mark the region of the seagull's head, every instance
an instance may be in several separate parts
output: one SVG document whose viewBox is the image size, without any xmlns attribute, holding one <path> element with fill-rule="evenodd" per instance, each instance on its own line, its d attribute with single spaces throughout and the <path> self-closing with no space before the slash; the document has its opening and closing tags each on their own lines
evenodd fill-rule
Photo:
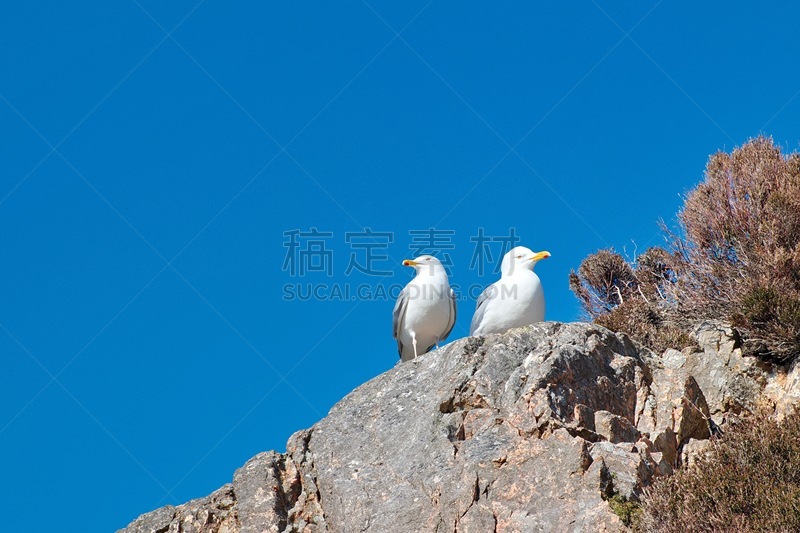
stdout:
<svg viewBox="0 0 800 533">
<path fill-rule="evenodd" d="M 525 247 L 519 246 L 509 251 L 504 257 L 502 263 L 501 270 L 502 276 L 511 275 L 515 272 L 523 270 L 528 270 L 532 271 L 535 265 L 539 260 L 550 257 L 550 253 L 546 251 L 534 252 Z"/>
<path fill-rule="evenodd" d="M 442 264 L 436 257 L 429 255 L 423 255 L 413 259 L 406 259 L 401 263 L 405 266 L 413 267 L 418 275 L 421 274 L 432 274 L 440 272 L 445 272 L 444 266 Z"/>
</svg>

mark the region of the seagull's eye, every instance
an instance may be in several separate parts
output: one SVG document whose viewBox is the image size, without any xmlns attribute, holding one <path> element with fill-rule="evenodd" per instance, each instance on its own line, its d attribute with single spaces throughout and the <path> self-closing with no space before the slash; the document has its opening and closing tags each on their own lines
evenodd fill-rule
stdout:
<svg viewBox="0 0 800 533">
<path fill-rule="evenodd" d="M 523 255 L 518 255 L 517 257 L 518 259 L 522 259 L 523 257 Z"/>
<path fill-rule="evenodd" d="M 432 259 L 429 257 L 428 257 L 424 260 L 429 261 Z"/>
</svg>

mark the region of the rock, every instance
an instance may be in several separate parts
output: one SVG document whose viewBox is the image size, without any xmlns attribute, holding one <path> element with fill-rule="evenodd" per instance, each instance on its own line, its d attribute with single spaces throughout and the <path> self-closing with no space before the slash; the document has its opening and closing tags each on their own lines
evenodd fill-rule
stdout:
<svg viewBox="0 0 800 533">
<path fill-rule="evenodd" d="M 148 533 L 165 532 L 169 530 L 170 524 L 177 515 L 175 506 L 165 506 L 149 513 L 142 515 L 130 524 L 124 531 L 131 533 Z M 176 523 L 181 522 L 177 519 Z"/>
<path fill-rule="evenodd" d="M 681 464 L 688 465 L 694 462 L 699 458 L 704 456 L 712 445 L 712 441 L 708 440 L 700 440 L 692 439 L 684 445 L 681 454 Z"/>
<path fill-rule="evenodd" d="M 755 402 L 767 381 L 762 365 L 756 357 L 743 357 L 741 347 L 741 340 L 737 332 L 729 326 L 717 321 L 704 321 L 694 329 L 693 335 L 702 351 L 689 353 L 683 369 L 695 378 L 700 389 L 705 393 L 711 416 L 727 412 L 736 412 L 751 411 L 755 406 Z"/>
<path fill-rule="evenodd" d="M 603 410 L 600 410 L 594 413 L 594 423 L 596 432 L 612 443 L 630 442 L 631 443 L 635 442 L 639 439 L 640 435 L 638 431 L 628 419 Z"/>
<path fill-rule="evenodd" d="M 258 454 L 234 473 L 233 490 L 238 500 L 237 513 L 241 533 L 280 532 L 287 526 L 287 502 L 296 499 L 295 491 L 299 489 L 299 484 L 286 469 L 284 456 L 273 452 Z"/>
<path fill-rule="evenodd" d="M 709 322 L 695 330 L 700 350 L 668 351 L 661 357 L 636 345 L 628 337 L 591 324 L 544 323 L 498 335 L 462 339 L 394 368 L 359 387 L 334 406 L 324 420 L 290 437 L 285 454 L 259 453 L 235 473 L 233 482 L 208 497 L 176 507 L 165 507 L 138 518 L 123 531 L 327 532 L 442 531 L 619 531 L 624 527 L 607 500 L 614 498 L 635 502 L 654 477 L 670 473 L 681 461 L 692 460 L 710 436 L 714 418 L 755 405 L 762 390 L 776 380 L 754 362 L 742 357 L 733 329 Z M 798 382 L 785 378 L 775 392 Z"/>
<path fill-rule="evenodd" d="M 726 414 L 753 410 L 767 380 L 756 359 L 742 356 L 740 340 L 737 331 L 720 322 L 704 321 L 694 329 L 693 336 L 700 350 L 688 349 L 682 352 L 668 348 L 661 357 L 642 352 L 652 376 L 649 389 L 650 397 L 645 399 L 638 429 L 654 443 L 654 451 L 662 454 L 662 469 L 667 473 L 681 464 L 683 447 L 692 439 L 699 440 L 708 439 L 713 428 L 722 424 Z"/>
<path fill-rule="evenodd" d="M 123 530 L 130 533 L 233 533 L 241 531 L 235 515 L 235 499 L 232 485 L 228 484 L 219 489 L 207 497 L 194 500 L 177 507 L 167 506 L 141 516 Z"/>
</svg>

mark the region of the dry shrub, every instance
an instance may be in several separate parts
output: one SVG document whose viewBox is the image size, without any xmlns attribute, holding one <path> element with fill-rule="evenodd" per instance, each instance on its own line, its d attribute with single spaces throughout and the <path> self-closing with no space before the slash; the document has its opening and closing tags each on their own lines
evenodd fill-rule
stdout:
<svg viewBox="0 0 800 533">
<path fill-rule="evenodd" d="M 637 299 L 633 299 L 610 312 L 597 318 L 595 322 L 613 331 L 626 333 L 645 346 L 658 353 L 663 353 L 667 348 L 681 349 L 695 344 L 695 342 L 687 332 L 670 321 L 665 315 L 665 310 L 653 304 Z"/>
<path fill-rule="evenodd" d="M 709 453 L 668 477 L 660 479 L 645 491 L 636 529 L 641 531 L 670 533 L 726 531 L 748 532 L 765 531 L 800 531 L 800 415 L 790 415 L 779 424 L 765 413 L 759 413 L 729 427 L 724 436 L 714 441 Z"/>
<path fill-rule="evenodd" d="M 672 236 L 673 245 L 681 257 L 680 274 L 674 288 L 679 310 L 684 316 L 696 318 L 726 318 L 740 330 L 747 341 L 746 347 L 751 353 L 779 363 L 790 362 L 800 351 L 800 155 L 795 153 L 785 157 L 769 138 L 759 137 L 728 154 L 720 152 L 710 158 L 703 183 L 687 195 L 683 210 L 679 213 L 681 236 Z"/>
<path fill-rule="evenodd" d="M 581 300 L 585 309 L 592 318 L 605 314 L 626 301 L 636 289 L 638 283 L 632 268 L 620 255 L 609 249 L 599 251 L 586 258 L 580 265 L 578 274 L 572 272 L 570 276 L 570 286 L 573 291 Z"/>
<path fill-rule="evenodd" d="M 611 250 L 602 250 L 586 258 L 577 271 L 570 274 L 570 286 L 591 318 L 613 329 L 625 331 L 652 348 L 659 350 L 669 346 L 680 348 L 691 324 L 702 319 L 723 319 L 733 324 L 743 334 L 745 353 L 781 364 L 789 363 L 800 354 L 800 154 L 783 155 L 769 138 L 757 137 L 729 154 L 720 152 L 709 158 L 704 181 L 686 195 L 677 233 L 666 231 L 672 253 L 662 248 L 651 248 L 631 265 Z"/>
<path fill-rule="evenodd" d="M 661 352 L 668 348 L 679 348 L 693 344 L 689 335 L 670 318 L 672 306 L 669 296 L 673 291 L 669 287 L 675 283 L 674 264 L 678 257 L 661 248 L 655 247 L 649 249 L 631 265 L 620 255 L 612 250 L 602 250 L 587 257 L 581 264 L 578 271 L 570 273 L 570 287 L 580 300 L 585 311 L 595 322 L 614 331 L 624 332 L 651 349 Z"/>
</svg>

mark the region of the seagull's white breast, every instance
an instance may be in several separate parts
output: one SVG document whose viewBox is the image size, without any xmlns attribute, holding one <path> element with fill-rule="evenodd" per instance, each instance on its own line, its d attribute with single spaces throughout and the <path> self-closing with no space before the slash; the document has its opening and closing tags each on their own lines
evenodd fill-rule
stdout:
<svg viewBox="0 0 800 533">
<path fill-rule="evenodd" d="M 483 313 L 481 321 L 473 331 L 472 335 L 483 335 L 491 333 L 503 333 L 513 328 L 529 325 L 544 320 L 545 306 L 544 294 L 541 282 L 534 272 L 526 270 L 517 272 L 510 276 L 505 276 L 493 285 L 496 289 L 493 296 L 483 304 L 486 308 Z"/>
</svg>

